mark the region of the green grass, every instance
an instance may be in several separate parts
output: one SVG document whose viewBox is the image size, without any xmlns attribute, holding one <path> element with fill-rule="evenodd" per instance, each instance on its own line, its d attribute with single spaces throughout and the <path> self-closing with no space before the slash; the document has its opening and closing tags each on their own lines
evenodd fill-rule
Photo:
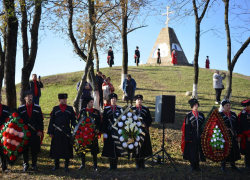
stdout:
<svg viewBox="0 0 250 180">
<path fill-rule="evenodd" d="M 61 169 L 55 172 L 50 171 L 53 167 L 53 161 L 49 159 L 50 139 L 46 134 L 42 147 L 42 151 L 39 156 L 38 165 L 38 171 L 34 174 L 31 170 L 26 173 L 22 172 L 22 158 L 20 157 L 16 164 L 9 168 L 13 171 L 2 176 L 7 179 L 17 178 L 20 179 L 110 179 L 241 179 L 249 177 L 248 172 L 244 170 L 241 174 L 232 171 L 227 167 L 229 171 L 225 173 L 220 172 L 220 163 L 214 163 L 208 160 L 206 163 L 201 163 L 201 167 L 206 171 L 202 173 L 197 172 L 191 173 L 189 170 L 189 163 L 183 160 L 180 148 L 181 134 L 181 127 L 185 114 L 191 109 L 187 101 L 191 98 L 185 95 L 185 91 L 192 91 L 193 79 L 193 67 L 177 66 L 165 67 L 147 66 L 141 67 L 129 67 L 129 72 L 137 83 L 137 87 L 136 94 L 142 94 L 144 97 L 144 104 L 149 107 L 153 118 L 155 113 L 155 96 L 160 95 L 176 95 L 176 118 L 174 124 L 167 124 L 165 139 L 165 147 L 179 170 L 177 174 L 169 162 L 165 164 L 161 165 L 156 164 L 150 161 L 147 162 L 147 170 L 135 170 L 134 160 L 129 161 L 125 158 L 119 159 L 118 171 L 107 171 L 109 164 L 107 159 L 101 157 L 101 152 L 98 156 L 98 163 L 99 169 L 96 173 L 92 169 L 92 161 L 89 153 L 87 155 L 86 170 L 80 172 L 77 170 L 80 165 L 80 160 L 76 157 L 70 161 L 70 172 L 66 173 Z M 71 106 L 76 95 L 76 84 L 82 76 L 83 72 L 76 72 L 72 73 L 62 74 L 43 77 L 44 88 L 42 90 L 42 96 L 40 100 L 40 104 L 45 117 L 45 135 L 46 133 L 49 120 L 49 115 L 53 107 L 59 103 L 57 97 L 57 93 L 69 93 L 68 104 Z M 214 70 L 200 69 L 198 89 L 198 93 L 200 104 L 200 111 L 207 115 L 214 104 L 215 93 L 213 87 L 213 83 L 212 78 Z M 234 74 L 233 77 L 232 110 L 238 114 L 242 109 L 240 102 L 249 97 L 250 77 Z M 107 77 L 111 77 L 111 81 L 115 86 L 118 97 L 118 105 L 124 106 L 126 104 L 122 100 L 122 90 L 119 90 L 121 67 L 102 68 L 101 70 Z M 160 124 L 153 123 L 150 129 L 151 139 L 154 153 L 161 148 L 162 129 Z M 238 166 L 244 169 L 244 164 L 243 159 L 237 162 Z M 100 139 L 100 146 L 102 151 L 103 143 Z M 17 84 L 17 94 L 19 94 L 19 87 Z M 61 162 L 61 167 L 64 165 Z"/>
</svg>

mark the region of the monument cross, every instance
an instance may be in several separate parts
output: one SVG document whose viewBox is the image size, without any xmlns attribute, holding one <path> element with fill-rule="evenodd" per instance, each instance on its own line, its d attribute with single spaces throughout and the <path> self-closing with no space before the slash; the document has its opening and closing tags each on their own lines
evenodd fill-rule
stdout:
<svg viewBox="0 0 250 180">
<path fill-rule="evenodd" d="M 167 21 L 165 23 L 167 28 L 168 26 L 168 22 L 170 21 L 169 14 L 171 14 L 175 12 L 173 11 L 169 12 L 169 8 L 171 7 L 167 6 L 166 9 L 167 9 L 167 13 L 165 13 L 161 14 L 165 16 L 166 14 L 167 18 Z"/>
</svg>

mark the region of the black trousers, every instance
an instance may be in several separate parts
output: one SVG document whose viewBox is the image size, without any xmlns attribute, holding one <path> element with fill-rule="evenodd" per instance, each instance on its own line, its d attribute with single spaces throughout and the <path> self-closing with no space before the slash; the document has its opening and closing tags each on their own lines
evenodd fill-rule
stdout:
<svg viewBox="0 0 250 180">
<path fill-rule="evenodd" d="M 217 89 L 216 87 L 215 91 L 216 93 L 215 94 L 217 103 L 218 102 L 220 101 L 220 97 L 221 95 L 222 89 Z"/>
<path fill-rule="evenodd" d="M 24 153 L 23 154 L 23 165 L 25 166 L 29 165 L 29 151 L 28 150 Z M 31 154 L 32 156 L 32 167 L 35 167 L 37 163 L 37 154 Z"/>
<path fill-rule="evenodd" d="M 99 98 L 100 96 L 99 100 L 99 104 L 103 110 L 103 91 L 99 91 Z"/>
<path fill-rule="evenodd" d="M 1 154 L 1 162 L 2 166 L 1 164 L 2 170 L 6 170 L 7 168 L 6 159 L 7 161 L 6 157 L 7 158 L 6 156 Z"/>
</svg>

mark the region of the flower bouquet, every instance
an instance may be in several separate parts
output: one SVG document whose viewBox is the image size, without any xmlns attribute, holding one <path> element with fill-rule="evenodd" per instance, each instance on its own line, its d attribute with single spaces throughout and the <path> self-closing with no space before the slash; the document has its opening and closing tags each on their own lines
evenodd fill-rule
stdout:
<svg viewBox="0 0 250 180">
<path fill-rule="evenodd" d="M 216 107 L 213 107 L 207 118 L 204 123 L 202 128 L 203 130 L 201 137 L 201 144 L 203 152 L 205 156 L 213 161 L 218 162 L 224 159 L 229 155 L 231 148 L 232 144 L 231 139 L 226 126 Z"/>
<path fill-rule="evenodd" d="M 83 153 L 89 152 L 91 150 L 91 146 L 95 143 L 94 139 L 98 137 L 97 135 L 97 131 L 95 128 L 94 120 L 91 116 L 90 118 L 88 111 L 85 115 L 81 115 L 79 122 L 76 127 L 75 131 L 74 132 L 76 142 L 74 145 L 76 153 L 79 155 Z"/>
<path fill-rule="evenodd" d="M 0 144 L 2 153 L 6 156 L 9 162 L 10 165 L 14 164 L 17 159 L 17 158 L 23 151 L 28 143 L 28 140 L 31 135 L 31 133 L 28 129 L 28 125 L 25 124 L 23 119 L 21 119 L 17 109 L 14 109 L 12 113 L 11 112 L 9 118 L 6 118 L 5 122 L 4 124 L 0 126 Z"/>
<path fill-rule="evenodd" d="M 138 154 L 142 145 L 144 141 L 145 134 L 142 130 L 141 128 L 145 128 L 141 121 L 142 117 L 136 116 L 132 109 L 129 106 L 120 116 L 118 119 L 115 119 L 116 122 L 114 123 L 113 127 L 117 132 L 117 136 L 114 135 L 112 136 L 115 141 L 115 142 L 117 149 L 124 151 L 124 152 L 120 154 L 125 155 L 127 154 L 130 155 L 129 158 L 134 154 Z"/>
</svg>

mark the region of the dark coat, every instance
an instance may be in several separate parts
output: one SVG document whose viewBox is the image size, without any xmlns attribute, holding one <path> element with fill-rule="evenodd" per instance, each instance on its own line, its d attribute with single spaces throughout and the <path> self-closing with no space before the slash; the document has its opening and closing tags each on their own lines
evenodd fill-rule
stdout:
<svg viewBox="0 0 250 180">
<path fill-rule="evenodd" d="M 31 151 L 32 154 L 36 154 L 41 151 L 39 150 L 41 149 L 40 147 L 41 141 L 39 136 L 37 136 L 37 132 L 39 131 L 43 132 L 44 128 L 43 115 L 40 106 L 36 104 L 33 104 L 31 118 L 29 118 L 27 111 L 26 105 L 21 105 L 18 109 L 21 115 L 20 115 L 22 119 L 23 119 L 25 124 L 29 124 L 33 127 L 32 129 L 29 125 L 28 127 L 30 132 L 31 132 L 31 136 L 28 141 L 28 147 L 30 147 Z M 34 127 L 36 130 L 36 131 L 33 129 Z M 25 149 L 28 150 L 28 149 L 29 148 Z"/>
<path fill-rule="evenodd" d="M 102 132 L 107 134 L 108 136 L 109 137 L 104 140 L 104 145 L 102 155 L 103 157 L 114 158 L 123 156 L 119 153 L 119 152 L 116 147 L 113 139 L 112 136 L 115 132 L 112 127 L 111 125 L 112 122 L 112 126 L 115 123 L 114 118 L 116 118 L 116 119 L 120 116 L 122 107 L 118 106 L 117 107 L 115 112 L 113 114 L 113 112 L 110 106 L 106 106 L 104 110 L 102 128 Z M 110 122 L 111 120 L 111 123 Z"/>
<path fill-rule="evenodd" d="M 149 128 L 152 122 L 152 118 L 149 110 L 146 106 L 142 106 L 142 108 L 140 112 L 138 110 L 135 105 L 134 107 L 133 105 L 132 110 L 135 110 L 135 113 L 138 117 L 138 115 L 143 118 L 142 121 L 146 126 L 145 130 L 142 131 L 145 133 L 145 137 L 140 153 L 135 157 L 139 159 L 148 157 L 152 155 L 152 147 L 150 137 Z"/>
<path fill-rule="evenodd" d="M 140 51 L 139 50 L 135 50 L 135 56 L 137 56 L 138 58 L 138 64 L 140 61 Z M 136 62 L 136 57 L 135 58 L 135 64 Z"/>
<path fill-rule="evenodd" d="M 86 81 L 84 84 L 82 94 L 80 98 L 80 99 L 84 99 L 84 97 L 91 96 L 91 92 L 93 89 L 91 85 L 91 84 Z M 76 86 L 77 92 L 79 89 L 80 85 L 80 81 L 79 81 Z M 91 89 L 85 89 L 85 87 L 88 83 L 90 88 Z"/>
<path fill-rule="evenodd" d="M 95 128 L 99 130 L 100 132 L 101 130 L 101 118 L 99 110 L 95 109 L 94 109 L 93 113 L 90 113 L 89 111 L 89 116 L 93 118 L 94 118 Z M 99 149 L 98 138 L 95 138 L 94 141 L 95 141 L 94 145 L 91 146 L 91 154 L 94 155 L 99 153 Z M 78 123 L 82 123 L 80 122 L 79 122 L 80 120 L 83 116 L 86 117 L 86 108 L 83 108 L 80 112 L 79 119 L 78 117 Z"/>
<path fill-rule="evenodd" d="M 204 161 L 206 160 L 201 147 L 201 140 L 200 135 L 201 137 L 201 131 L 200 129 L 205 119 L 204 116 L 204 114 L 200 112 L 199 113 L 198 119 L 193 115 L 192 111 L 185 115 L 185 143 L 183 159 L 188 160 L 192 163 L 197 163 L 200 161 Z M 198 123 L 198 128 L 197 126 Z"/>
<path fill-rule="evenodd" d="M 42 82 L 38 82 L 37 80 L 36 86 L 37 84 L 38 92 L 38 96 L 41 97 L 41 88 L 43 88 L 43 83 Z M 35 92 L 34 88 L 35 90 L 34 85 L 34 81 L 33 80 L 29 82 L 29 88 L 30 90 L 33 94 L 33 96 Z"/>
<path fill-rule="evenodd" d="M 104 81 L 102 77 L 97 75 L 96 77 L 96 81 L 98 85 L 98 89 L 100 97 L 102 95 L 103 95 L 102 85 Z"/>
<path fill-rule="evenodd" d="M 3 125 L 5 123 L 5 119 L 8 118 L 10 109 L 9 108 L 8 106 L 2 105 L 2 110 L 0 118 L 0 125 Z"/>
<path fill-rule="evenodd" d="M 230 153 L 224 160 L 224 161 L 229 162 L 234 162 L 240 159 L 241 159 L 240 152 L 237 140 L 236 139 L 238 133 L 239 135 L 239 123 L 237 115 L 236 116 L 235 112 L 230 111 L 231 113 L 231 117 L 229 118 L 222 112 L 219 113 L 222 117 L 227 127 L 231 129 L 229 132 L 232 142 L 232 147 L 230 151 Z"/>
<path fill-rule="evenodd" d="M 54 135 L 54 136 L 51 141 L 50 157 L 53 159 L 68 159 L 73 158 L 73 147 L 70 143 L 70 138 L 62 132 L 56 129 L 53 125 L 54 124 L 60 128 L 66 133 L 71 136 L 71 126 L 75 127 L 76 123 L 76 120 L 75 113 L 72 106 L 67 106 L 66 111 L 62 112 L 59 106 L 55 106 L 52 111 L 47 134 L 51 134 Z"/>
<path fill-rule="evenodd" d="M 111 62 L 110 62 L 113 66 L 114 62 L 114 55 L 112 50 L 109 50 L 108 52 L 108 56 L 110 56 L 111 60 Z"/>
<path fill-rule="evenodd" d="M 161 64 L 161 61 L 160 52 L 157 52 L 157 63 L 160 64 Z"/>
</svg>

